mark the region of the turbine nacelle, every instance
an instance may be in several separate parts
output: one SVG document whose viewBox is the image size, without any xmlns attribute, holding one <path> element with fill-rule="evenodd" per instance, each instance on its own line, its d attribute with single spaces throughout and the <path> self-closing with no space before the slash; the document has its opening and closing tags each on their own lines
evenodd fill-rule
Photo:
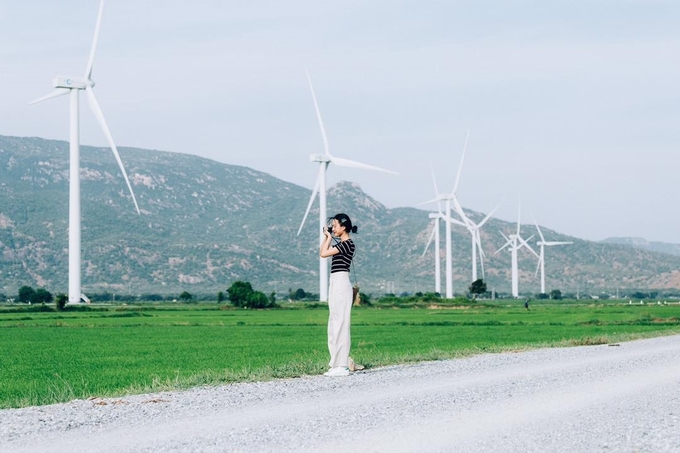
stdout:
<svg viewBox="0 0 680 453">
<path fill-rule="evenodd" d="M 310 163 L 311 162 L 331 162 L 331 159 L 332 160 L 330 155 L 320 154 L 313 154 L 309 156 Z"/>
<path fill-rule="evenodd" d="M 53 85 L 55 88 L 78 89 L 84 90 L 95 85 L 94 81 L 87 79 L 76 77 L 56 76 L 53 80 Z"/>
<path fill-rule="evenodd" d="M 418 206 L 426 205 L 429 204 L 438 203 L 442 201 L 452 200 L 453 196 L 449 194 L 438 194 L 436 198 L 424 202 L 418 203 Z"/>
</svg>

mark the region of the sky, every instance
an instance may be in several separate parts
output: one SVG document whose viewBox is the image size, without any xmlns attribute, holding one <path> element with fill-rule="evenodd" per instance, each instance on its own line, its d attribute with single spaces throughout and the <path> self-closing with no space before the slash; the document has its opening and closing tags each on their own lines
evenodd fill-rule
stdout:
<svg viewBox="0 0 680 453">
<path fill-rule="evenodd" d="M 93 73 L 94 89 L 117 145 L 193 154 L 228 164 L 247 166 L 312 190 L 319 168 L 308 155 L 325 152 L 305 71 L 309 70 L 333 155 L 395 170 L 397 175 L 331 166 L 327 174 L 329 186 L 343 179 L 358 183 L 366 193 L 388 207 L 417 207 L 434 197 L 432 169 L 440 192 L 452 191 L 467 132 L 470 136 L 456 196 L 464 207 L 486 214 L 502 202 L 494 217 L 516 223 L 521 199 L 521 223 L 530 223 L 532 214 L 541 226 L 589 241 L 622 236 L 680 244 L 680 212 L 676 202 L 680 165 L 680 2 L 669 0 L 473 0 L 336 0 L 242 1 L 220 0 L 110 0 L 106 2 Z M 0 2 L 0 135 L 68 140 L 68 97 L 63 97 L 28 106 L 28 102 L 51 92 L 54 75 L 83 76 L 99 7 L 99 0 Z M 106 140 L 81 96 L 81 144 L 106 147 Z"/>
</svg>

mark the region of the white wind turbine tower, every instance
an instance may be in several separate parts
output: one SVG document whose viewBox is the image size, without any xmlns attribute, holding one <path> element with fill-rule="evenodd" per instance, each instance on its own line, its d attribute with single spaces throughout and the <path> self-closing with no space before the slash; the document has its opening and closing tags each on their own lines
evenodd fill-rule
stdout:
<svg viewBox="0 0 680 453">
<path fill-rule="evenodd" d="M 318 191 L 319 195 L 319 237 L 322 242 L 324 237 L 323 230 L 327 220 L 326 189 L 326 173 L 328 166 L 332 163 L 338 166 L 371 170 L 397 174 L 396 172 L 378 167 L 346 159 L 335 157 L 330 154 L 327 136 L 320 112 L 309 72 L 306 71 L 317 117 L 323 139 L 325 154 L 314 154 L 310 155 L 310 162 L 319 162 L 319 173 L 311 196 L 306 210 L 297 234 L 299 235 L 302 229 Z M 319 267 L 320 301 L 328 302 L 328 265 L 327 258 L 319 258 Z"/>
<path fill-rule="evenodd" d="M 525 247 L 538 258 L 538 255 L 520 235 L 520 230 L 521 226 L 520 221 L 521 201 L 518 210 L 518 214 L 517 229 L 515 234 L 511 234 L 507 236 L 501 232 L 501 233 L 507 242 L 499 249 L 494 253 L 497 254 L 508 246 L 511 253 L 511 266 L 512 288 L 512 294 L 515 298 L 519 297 L 518 286 L 518 268 L 517 251 L 524 247 Z M 532 235 L 529 240 L 533 237 Z"/>
<path fill-rule="evenodd" d="M 541 239 L 537 244 L 540 248 L 539 261 L 536 272 L 537 274 L 540 268 L 541 276 L 541 293 L 545 295 L 545 260 L 544 247 L 548 246 L 565 245 L 573 244 L 573 242 L 568 242 L 564 241 L 560 242 L 556 241 L 546 242 L 544 237 L 532 213 L 531 215 L 538 232 Z"/>
<path fill-rule="evenodd" d="M 436 213 L 429 213 L 429 218 L 434 220 L 433 228 L 423 253 L 422 256 L 424 257 L 429 247 L 430 243 L 434 240 L 435 276 L 435 293 L 441 294 L 441 276 L 440 253 L 440 228 L 439 221 L 443 216 L 440 208 L 440 212 Z"/>
<path fill-rule="evenodd" d="M 68 94 L 70 102 L 70 132 L 69 136 L 70 148 L 69 193 L 69 280 L 68 303 L 79 303 L 81 299 L 81 229 L 79 155 L 79 91 L 85 91 L 91 109 L 105 135 L 126 182 L 136 209 L 139 215 L 140 210 L 119 154 L 105 120 L 101 109 L 93 91 L 94 83 L 91 78 L 95 53 L 103 12 L 104 0 L 101 0 L 94 35 L 86 68 L 83 77 L 71 77 L 57 76 L 53 81 L 54 91 L 47 95 L 32 102 L 31 104 Z"/>
</svg>

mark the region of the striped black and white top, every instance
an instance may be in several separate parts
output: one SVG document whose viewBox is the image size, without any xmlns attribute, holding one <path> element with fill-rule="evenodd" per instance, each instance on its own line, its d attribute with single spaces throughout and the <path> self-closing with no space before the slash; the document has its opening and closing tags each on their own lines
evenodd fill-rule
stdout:
<svg viewBox="0 0 680 453">
<path fill-rule="evenodd" d="M 351 239 L 341 242 L 335 246 L 338 250 L 340 252 L 332 256 L 331 273 L 340 272 L 349 272 L 351 263 L 355 252 L 355 245 Z"/>
</svg>

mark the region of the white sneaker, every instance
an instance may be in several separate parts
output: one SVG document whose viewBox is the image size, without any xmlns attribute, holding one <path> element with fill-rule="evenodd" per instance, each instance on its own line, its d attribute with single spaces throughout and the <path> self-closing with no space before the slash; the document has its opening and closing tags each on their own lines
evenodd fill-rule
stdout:
<svg viewBox="0 0 680 453">
<path fill-rule="evenodd" d="M 334 377 L 338 377 L 347 376 L 350 374 L 349 369 L 346 367 L 336 367 L 332 368 L 323 375 L 325 376 Z"/>
</svg>

